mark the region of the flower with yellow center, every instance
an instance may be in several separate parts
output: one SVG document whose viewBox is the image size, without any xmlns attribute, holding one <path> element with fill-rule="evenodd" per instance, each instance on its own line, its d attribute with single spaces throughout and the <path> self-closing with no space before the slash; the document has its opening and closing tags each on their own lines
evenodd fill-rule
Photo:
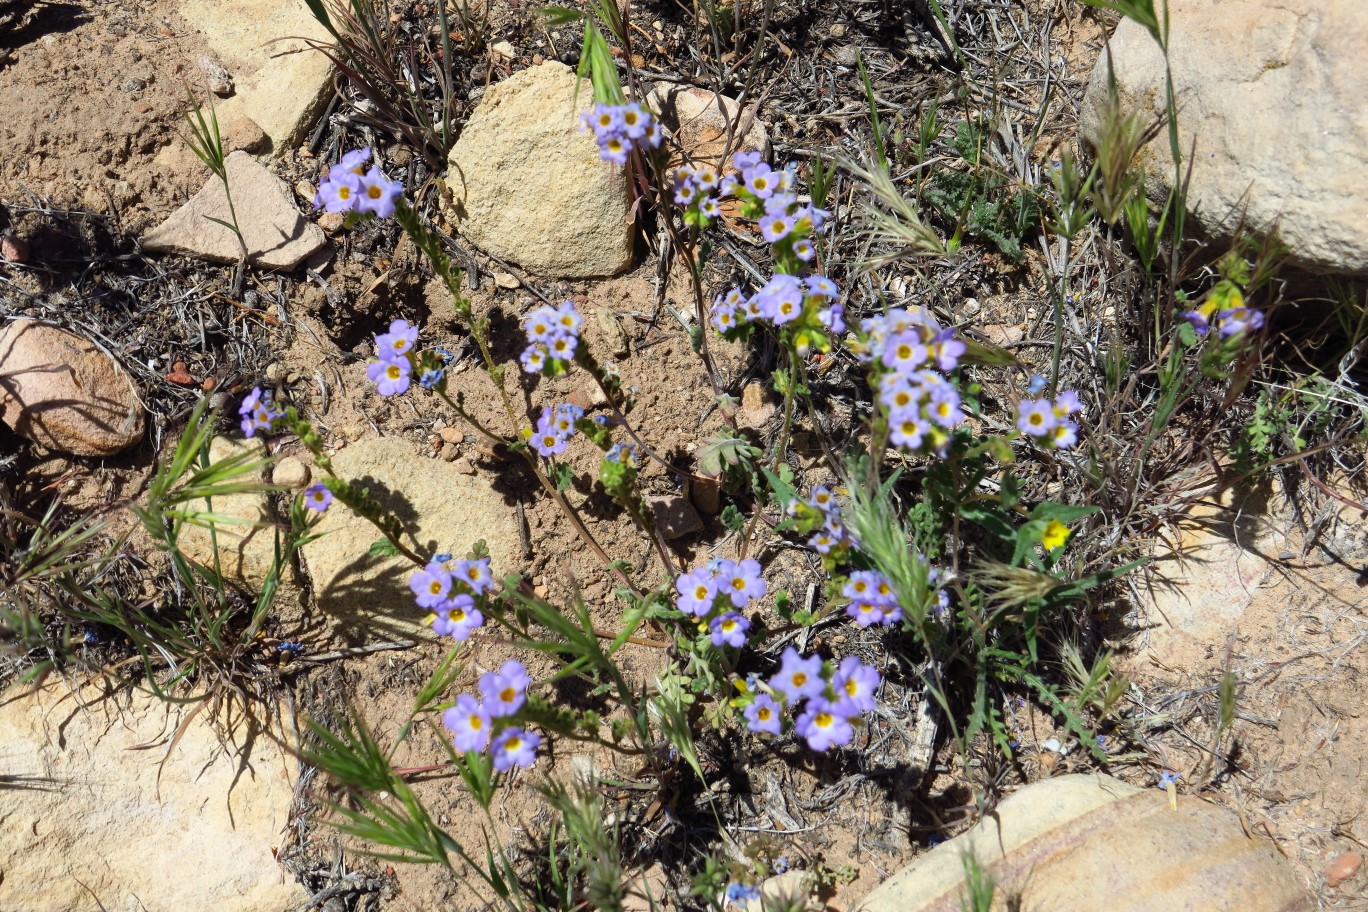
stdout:
<svg viewBox="0 0 1368 912">
<path fill-rule="evenodd" d="M 1065 525 L 1057 520 L 1051 520 L 1046 526 L 1041 537 L 1041 543 L 1047 552 L 1063 546 L 1071 535 L 1071 530 Z"/>
</svg>

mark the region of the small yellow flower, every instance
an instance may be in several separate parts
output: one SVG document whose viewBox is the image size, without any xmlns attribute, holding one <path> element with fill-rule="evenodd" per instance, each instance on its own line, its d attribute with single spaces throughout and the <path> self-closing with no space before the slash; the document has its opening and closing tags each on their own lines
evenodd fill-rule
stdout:
<svg viewBox="0 0 1368 912">
<path fill-rule="evenodd" d="M 1057 520 L 1051 520 L 1046 526 L 1041 537 L 1041 543 L 1047 552 L 1063 546 L 1071 535 L 1071 530 L 1065 525 Z"/>
</svg>

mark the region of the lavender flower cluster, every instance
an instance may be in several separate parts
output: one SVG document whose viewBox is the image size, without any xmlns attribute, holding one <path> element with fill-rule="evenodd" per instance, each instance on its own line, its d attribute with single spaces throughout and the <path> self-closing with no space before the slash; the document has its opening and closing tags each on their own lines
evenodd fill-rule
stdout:
<svg viewBox="0 0 1368 912">
<path fill-rule="evenodd" d="M 787 514 L 797 519 L 800 526 L 816 530 L 807 544 L 828 559 L 828 569 L 834 569 L 850 549 L 859 547 L 859 543 L 841 519 L 842 510 L 832 490 L 824 486 L 814 486 L 807 500 L 792 499 L 786 507 Z M 870 570 L 858 570 L 849 574 L 841 593 L 850 600 L 845 612 L 863 629 L 876 623 L 890 627 L 902 619 L 904 610 L 897 601 L 890 580 L 881 572 Z M 943 581 L 944 575 L 940 569 L 929 565 L 919 554 L 918 559 L 925 563 L 929 585 L 936 587 Z M 949 594 L 942 588 L 937 588 L 935 611 L 941 612 L 949 608 Z"/>
<path fill-rule="evenodd" d="M 911 452 L 945 456 L 951 437 L 950 431 L 964 420 L 959 392 L 944 374 L 955 369 L 967 347 L 955 337 L 953 329 L 944 329 L 926 312 L 899 308 L 861 321 L 863 338 L 852 347 L 860 362 L 877 365 L 878 371 L 878 397 L 888 414 L 890 443 Z"/>
<path fill-rule="evenodd" d="M 784 710 L 795 716 L 794 729 L 813 751 L 823 752 L 831 748 L 848 745 L 853 737 L 853 721 L 876 707 L 875 693 L 881 681 L 878 671 L 853 656 L 845 658 L 830 674 L 819 656 L 802 657 L 794 647 L 788 647 L 781 657 L 781 666 L 743 710 L 748 729 L 754 732 L 778 735 L 782 731 Z"/>
<path fill-rule="evenodd" d="M 316 192 L 313 206 L 335 213 L 354 213 L 386 218 L 394 215 L 403 190 L 402 183 L 387 179 L 376 164 L 365 170 L 365 163 L 372 155 L 371 148 L 362 148 L 344 154 L 338 164 L 332 166 Z"/>
<path fill-rule="evenodd" d="M 803 279 L 793 275 L 777 274 L 748 299 L 739 287 L 717 297 L 712 305 L 712 324 L 724 334 L 746 324 L 766 321 L 778 327 L 803 319 L 813 322 L 830 335 L 845 331 L 844 308 L 838 300 L 839 292 L 834 282 L 824 276 L 813 275 Z"/>
<path fill-rule="evenodd" d="M 275 431 L 278 425 L 285 417 L 285 412 L 274 404 L 271 394 L 255 386 L 239 407 L 240 425 L 245 437 L 252 438 L 257 432 L 270 433 Z"/>
<path fill-rule="evenodd" d="M 462 641 L 485 622 L 476 602 L 492 589 L 493 581 L 489 558 L 458 560 L 449 571 L 445 565 L 450 555 L 439 555 L 422 569 L 414 572 L 408 581 L 419 607 L 429 609 L 432 613 L 428 619 L 435 633 Z"/>
<path fill-rule="evenodd" d="M 678 577 L 676 581 L 677 596 L 676 607 L 685 614 L 697 617 L 708 630 L 712 644 L 717 647 L 727 646 L 738 648 L 744 645 L 751 623 L 740 612 L 753 601 L 764 596 L 767 589 L 759 563 L 752 559 L 737 561 L 717 558 Z"/>
<path fill-rule="evenodd" d="M 379 394 L 386 397 L 403 393 L 409 389 L 416 363 L 415 356 L 418 329 L 400 318 L 390 323 L 389 332 L 374 336 L 377 359 L 367 366 L 367 377 L 376 384 Z M 441 376 L 430 378 L 426 372 L 419 382 L 426 388 L 431 388 Z"/>
<path fill-rule="evenodd" d="M 813 533 L 808 542 L 809 546 L 825 557 L 859 545 L 842 520 L 842 510 L 831 489 L 821 485 L 813 487 L 806 501 L 795 499 L 787 505 L 786 512 L 791 517 L 815 517 L 820 523 L 820 527 Z"/>
<path fill-rule="evenodd" d="M 594 132 L 602 159 L 619 165 L 625 164 L 631 151 L 642 146 L 658 148 L 662 141 L 662 133 L 658 123 L 650 112 L 636 102 L 620 105 L 597 104 L 582 116 L 583 123 Z"/>
<path fill-rule="evenodd" d="M 534 310 L 523 319 L 528 344 L 519 359 L 524 370 L 529 373 L 547 372 L 560 373 L 567 369 L 577 350 L 583 318 L 577 311 L 573 302 L 567 300 L 557 306 L 545 305 Z"/>
<path fill-rule="evenodd" d="M 1078 427 L 1068 416 L 1081 409 L 1081 403 L 1074 392 L 1065 390 L 1052 401 L 1042 396 L 1023 400 L 1017 406 L 1017 427 L 1024 434 L 1057 450 L 1068 449 L 1076 443 Z"/>
<path fill-rule="evenodd" d="M 567 447 L 569 438 L 576 433 L 576 423 L 584 414 L 584 409 L 567 402 L 554 408 L 544 407 L 535 428 L 531 432 L 530 442 L 541 457 L 546 458 L 561 454 Z"/>
<path fill-rule="evenodd" d="M 1216 328 L 1220 338 L 1227 339 L 1242 333 L 1251 333 L 1263 328 L 1264 318 L 1262 312 L 1242 306 L 1219 309 L 1208 315 L 1203 313 L 1201 309 L 1184 312 L 1181 316 L 1192 325 L 1198 336 L 1206 336 L 1212 327 Z"/>
<path fill-rule="evenodd" d="M 458 696 L 455 705 L 445 711 L 442 717 L 443 724 L 452 733 L 454 746 L 461 752 L 482 752 L 492 746 L 493 767 L 500 772 L 505 772 L 515 766 L 529 768 L 535 763 L 537 749 L 542 741 L 541 737 L 517 724 L 515 717 L 525 704 L 531 679 L 525 666 L 516 660 L 506 660 L 497 671 L 485 672 L 477 683 L 480 699 L 466 693 Z"/>
</svg>

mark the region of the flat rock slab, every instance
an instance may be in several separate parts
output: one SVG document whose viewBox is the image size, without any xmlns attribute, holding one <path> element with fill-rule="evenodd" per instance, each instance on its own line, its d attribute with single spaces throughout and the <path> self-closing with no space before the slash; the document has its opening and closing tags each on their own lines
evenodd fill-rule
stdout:
<svg viewBox="0 0 1368 912">
<path fill-rule="evenodd" d="M 1278 231 L 1293 264 L 1318 272 L 1368 275 L 1368 105 L 1363 98 L 1368 76 L 1368 5 L 1361 0 L 1321 0 L 1315 3 L 1288 3 L 1283 0 L 1170 0 L 1171 60 L 1179 109 L 1180 142 L 1193 167 L 1188 204 L 1205 235 L 1218 241 L 1229 239 L 1240 225 L 1259 232 Z M 1149 33 L 1131 20 L 1122 20 L 1110 42 L 1123 111 L 1139 110 L 1148 116 L 1165 110 L 1164 59 Z M 1162 199 L 1174 179 L 1166 129 L 1140 152 L 1151 197 Z M 1094 70 L 1081 113 L 1082 132 L 1091 140 L 1099 134 L 1099 114 L 1107 96 L 1107 59 L 1104 54 Z"/>
<path fill-rule="evenodd" d="M 132 379 L 114 359 L 92 343 L 62 329 L 38 321 L 14 320 L 0 330 L 0 420 L 24 437 L 52 449 L 81 456 L 101 456 L 117 453 L 141 441 L 144 431 L 143 407 Z"/>
<path fill-rule="evenodd" d="M 204 34 L 206 41 L 236 83 L 236 96 L 219 104 L 219 118 L 225 122 L 236 116 L 244 116 L 257 123 L 270 139 L 275 153 L 300 144 L 325 107 L 330 92 L 334 66 L 325 55 L 308 47 L 307 39 L 328 43 L 330 35 L 311 15 L 302 0 L 183 0 L 180 13 Z"/>
<path fill-rule="evenodd" d="M 463 235 L 488 252 L 543 276 L 574 278 L 616 275 L 631 266 L 633 252 L 626 179 L 622 168 L 601 160 L 592 132 L 581 128 L 580 116 L 593 102 L 587 82 L 576 95 L 576 73 L 561 63 L 550 61 L 522 71 L 488 89 L 450 154 L 447 183 L 453 194 L 452 213 Z"/>
<path fill-rule="evenodd" d="M 332 458 L 335 473 L 369 490 L 371 496 L 394 513 L 412 534 L 405 542 L 424 556 L 444 551 L 463 558 L 477 540 L 483 539 L 488 546 L 496 581 L 521 568 L 519 535 L 513 502 L 493 488 L 483 476 L 466 476 L 450 463 L 420 457 L 410 443 L 396 439 L 370 439 L 351 444 Z M 305 546 L 302 552 L 312 579 L 317 605 L 338 620 L 344 634 L 357 640 L 378 635 L 409 636 L 429 630 L 420 623 L 428 612 L 416 606 L 407 581 L 416 568 L 403 557 L 378 558 L 369 556 L 370 545 L 383 538 L 378 529 L 335 501 L 317 529 L 323 536 Z"/>
<path fill-rule="evenodd" d="M 295 204 L 288 187 L 247 153 L 238 150 L 226 158 L 228 178 L 238 222 L 254 264 L 270 268 L 293 269 L 324 246 L 326 240 L 322 230 L 302 216 Z M 209 220 L 215 218 L 230 222 L 228 201 L 221 181 L 213 175 L 203 188 L 162 224 L 148 232 L 141 241 L 144 250 L 188 255 L 218 262 L 236 263 L 241 255 L 237 238 L 229 228 Z"/>
<path fill-rule="evenodd" d="M 1137 788 L 1105 775 L 1065 775 L 1036 782 L 1012 794 L 972 829 L 924 853 L 865 898 L 853 912 L 962 912 L 966 893 L 965 857 L 970 854 L 996 882 L 999 897 L 1018 897 L 1019 905 L 993 903 L 993 908 L 1049 909 L 1053 912 L 1156 912 L 1181 909 L 1190 912 L 1310 912 L 1315 906 L 1283 856 L 1268 840 L 1247 834 L 1236 814 L 1191 795 L 1180 795 L 1173 805 L 1164 790 Z"/>
<path fill-rule="evenodd" d="M 284 912 L 300 905 L 307 897 L 272 856 L 271 847 L 281 845 L 292 802 L 292 786 L 286 773 L 294 764 L 266 737 L 255 738 L 246 760 L 224 751 L 201 714 L 167 756 L 168 746 L 185 711 L 140 693 L 104 701 L 88 693 L 79 700 L 60 686 L 25 695 L 14 689 L 0 698 L 0 740 L 7 783 L 0 791 L 0 909 L 28 912 L 204 910 L 219 912 Z M 158 763 L 167 758 L 158 783 Z"/>
</svg>

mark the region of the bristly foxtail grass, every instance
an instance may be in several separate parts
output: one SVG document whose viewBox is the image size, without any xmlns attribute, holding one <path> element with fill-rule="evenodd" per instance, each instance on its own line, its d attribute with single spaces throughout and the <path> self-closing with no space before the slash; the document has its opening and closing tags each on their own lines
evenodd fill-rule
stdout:
<svg viewBox="0 0 1368 912">
<path fill-rule="evenodd" d="M 860 233 L 866 250 L 859 269 L 866 274 L 911 257 L 934 257 L 946 255 L 946 248 L 939 236 L 921 217 L 917 203 L 899 192 L 886 167 L 874 162 L 857 163 L 847 160 L 840 163 L 841 168 L 868 187 L 873 199 L 862 203 L 866 226 Z"/>
</svg>

